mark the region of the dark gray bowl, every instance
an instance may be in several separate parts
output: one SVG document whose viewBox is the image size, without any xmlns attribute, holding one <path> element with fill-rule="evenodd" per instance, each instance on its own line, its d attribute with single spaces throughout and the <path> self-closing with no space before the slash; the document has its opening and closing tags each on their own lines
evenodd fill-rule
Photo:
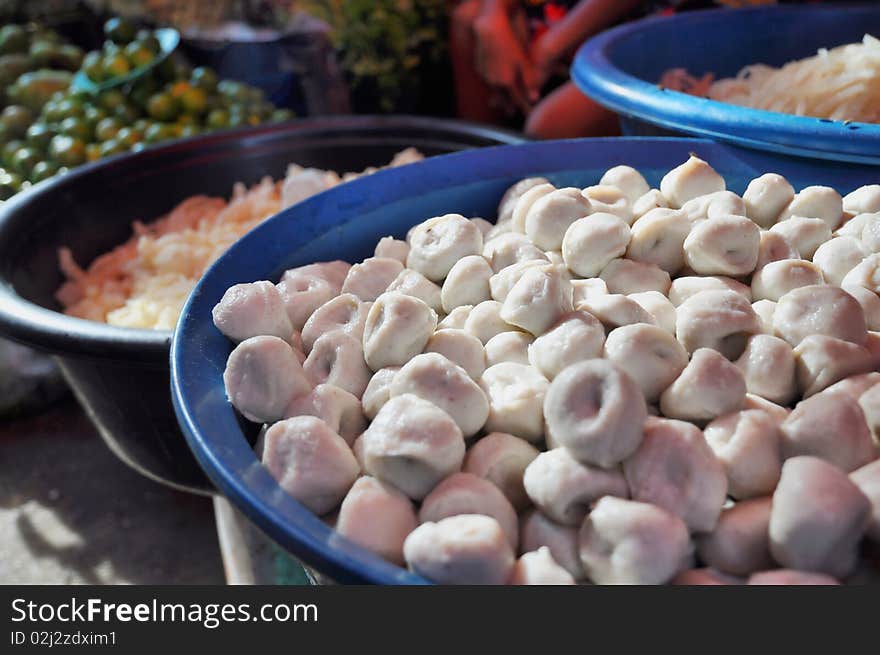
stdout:
<svg viewBox="0 0 880 655">
<path fill-rule="evenodd" d="M 388 162 L 394 153 L 413 145 L 428 156 L 482 146 L 520 142 L 523 138 L 510 132 L 460 122 L 414 117 L 339 117 L 302 120 L 282 125 L 234 131 L 191 139 L 85 166 L 39 185 L 0 206 L 0 335 L 55 355 L 69 384 L 110 448 L 125 462 L 149 478 L 183 489 L 202 493 L 214 491 L 187 446 L 176 421 L 170 398 L 169 355 L 171 332 L 120 328 L 65 316 L 53 296 L 63 279 L 57 260 L 58 247 L 69 246 L 77 262 L 87 263 L 130 237 L 132 220 L 151 220 L 167 212 L 181 200 L 196 193 L 228 197 L 235 182 L 255 183 L 265 175 L 281 177 L 290 162 L 342 171 L 354 171 Z"/>
</svg>

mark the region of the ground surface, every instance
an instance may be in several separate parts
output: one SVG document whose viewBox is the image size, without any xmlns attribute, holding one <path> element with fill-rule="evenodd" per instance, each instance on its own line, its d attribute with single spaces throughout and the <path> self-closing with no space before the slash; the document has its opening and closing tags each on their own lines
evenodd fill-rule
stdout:
<svg viewBox="0 0 880 655">
<path fill-rule="evenodd" d="M 0 423 L 0 553 L 0 584 L 223 584 L 224 578 L 211 500 L 170 490 L 140 476 L 117 459 L 103 443 L 92 426 L 74 401 L 66 401 L 40 416 Z"/>
</svg>

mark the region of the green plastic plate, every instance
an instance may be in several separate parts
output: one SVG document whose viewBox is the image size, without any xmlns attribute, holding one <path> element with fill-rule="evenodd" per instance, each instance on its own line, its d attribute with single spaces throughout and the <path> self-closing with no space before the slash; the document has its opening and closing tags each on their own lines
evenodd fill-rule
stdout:
<svg viewBox="0 0 880 655">
<path fill-rule="evenodd" d="M 100 83 L 94 82 L 81 70 L 76 73 L 71 84 L 71 89 L 76 92 L 84 92 L 94 94 L 137 80 L 165 60 L 177 47 L 180 41 L 180 35 L 177 30 L 170 28 L 161 28 L 153 32 L 160 44 L 160 52 L 150 63 L 135 69 L 126 75 L 115 77 Z"/>
</svg>

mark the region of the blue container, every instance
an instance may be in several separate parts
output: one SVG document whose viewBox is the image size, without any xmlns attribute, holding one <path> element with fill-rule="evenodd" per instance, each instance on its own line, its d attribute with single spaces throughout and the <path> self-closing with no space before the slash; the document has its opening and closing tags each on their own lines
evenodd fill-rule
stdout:
<svg viewBox="0 0 880 655">
<path fill-rule="evenodd" d="M 866 32 L 880 37 L 880 2 L 869 5 L 846 5 L 707 10 L 647 19 L 612 29 L 586 42 L 576 54 L 571 76 L 584 93 L 619 114 L 625 135 L 659 135 L 690 134 L 773 152 L 836 160 L 880 164 L 880 125 L 795 116 L 737 106 L 659 88 L 658 83 L 665 69 L 684 67 L 697 76 L 711 71 L 718 78 L 735 76 L 743 66 L 758 63 L 780 66 L 793 60 L 815 55 L 818 50 L 861 40 Z"/>
<path fill-rule="evenodd" d="M 261 89 L 268 100 L 277 106 L 291 109 L 300 116 L 348 113 L 349 107 L 344 81 L 334 60 L 332 47 L 323 31 L 303 31 L 281 34 L 274 38 L 262 40 L 215 40 L 190 36 L 183 37 L 182 48 L 189 60 L 195 65 L 213 67 L 220 77 L 241 81 Z"/>
<path fill-rule="evenodd" d="M 240 240 L 210 268 L 191 295 L 174 334 L 171 353 L 173 399 L 180 425 L 197 459 L 215 485 L 245 514 L 283 547 L 339 582 L 402 584 L 425 582 L 421 578 L 381 560 L 338 535 L 280 488 L 252 453 L 254 427 L 239 417 L 225 398 L 222 375 L 232 344 L 212 325 L 211 310 L 227 288 L 237 283 L 266 279 L 276 280 L 285 269 L 321 260 L 344 259 L 355 262 L 371 255 L 377 239 L 390 234 L 403 237 L 410 226 L 430 217 L 451 212 L 492 218 L 504 189 L 521 178 L 542 174 L 561 187 L 594 185 L 606 169 L 619 163 L 635 166 L 655 187 L 665 172 L 686 160 L 692 152 L 710 162 L 725 177 L 729 188 L 741 194 L 751 179 L 765 172 L 780 172 L 798 188 L 814 184 L 829 184 L 844 193 L 879 179 L 879 170 L 851 164 L 792 159 L 695 139 L 622 139 L 562 140 L 483 149 L 433 158 L 417 164 L 380 172 L 321 194 L 274 216 Z"/>
</svg>

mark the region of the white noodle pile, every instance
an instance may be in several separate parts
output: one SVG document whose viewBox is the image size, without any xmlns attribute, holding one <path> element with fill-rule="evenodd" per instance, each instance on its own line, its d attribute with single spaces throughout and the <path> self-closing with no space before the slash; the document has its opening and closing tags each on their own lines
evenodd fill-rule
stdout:
<svg viewBox="0 0 880 655">
<path fill-rule="evenodd" d="M 866 34 L 861 42 L 849 44 L 830 49 L 820 49 L 815 56 L 791 62 L 779 68 L 758 64 L 744 67 L 736 77 L 718 80 L 706 88 L 707 78 L 683 80 L 681 68 L 666 72 L 662 82 L 666 87 L 706 96 L 712 99 L 737 105 L 796 115 L 841 120 L 880 123 L 880 40 Z"/>
</svg>

